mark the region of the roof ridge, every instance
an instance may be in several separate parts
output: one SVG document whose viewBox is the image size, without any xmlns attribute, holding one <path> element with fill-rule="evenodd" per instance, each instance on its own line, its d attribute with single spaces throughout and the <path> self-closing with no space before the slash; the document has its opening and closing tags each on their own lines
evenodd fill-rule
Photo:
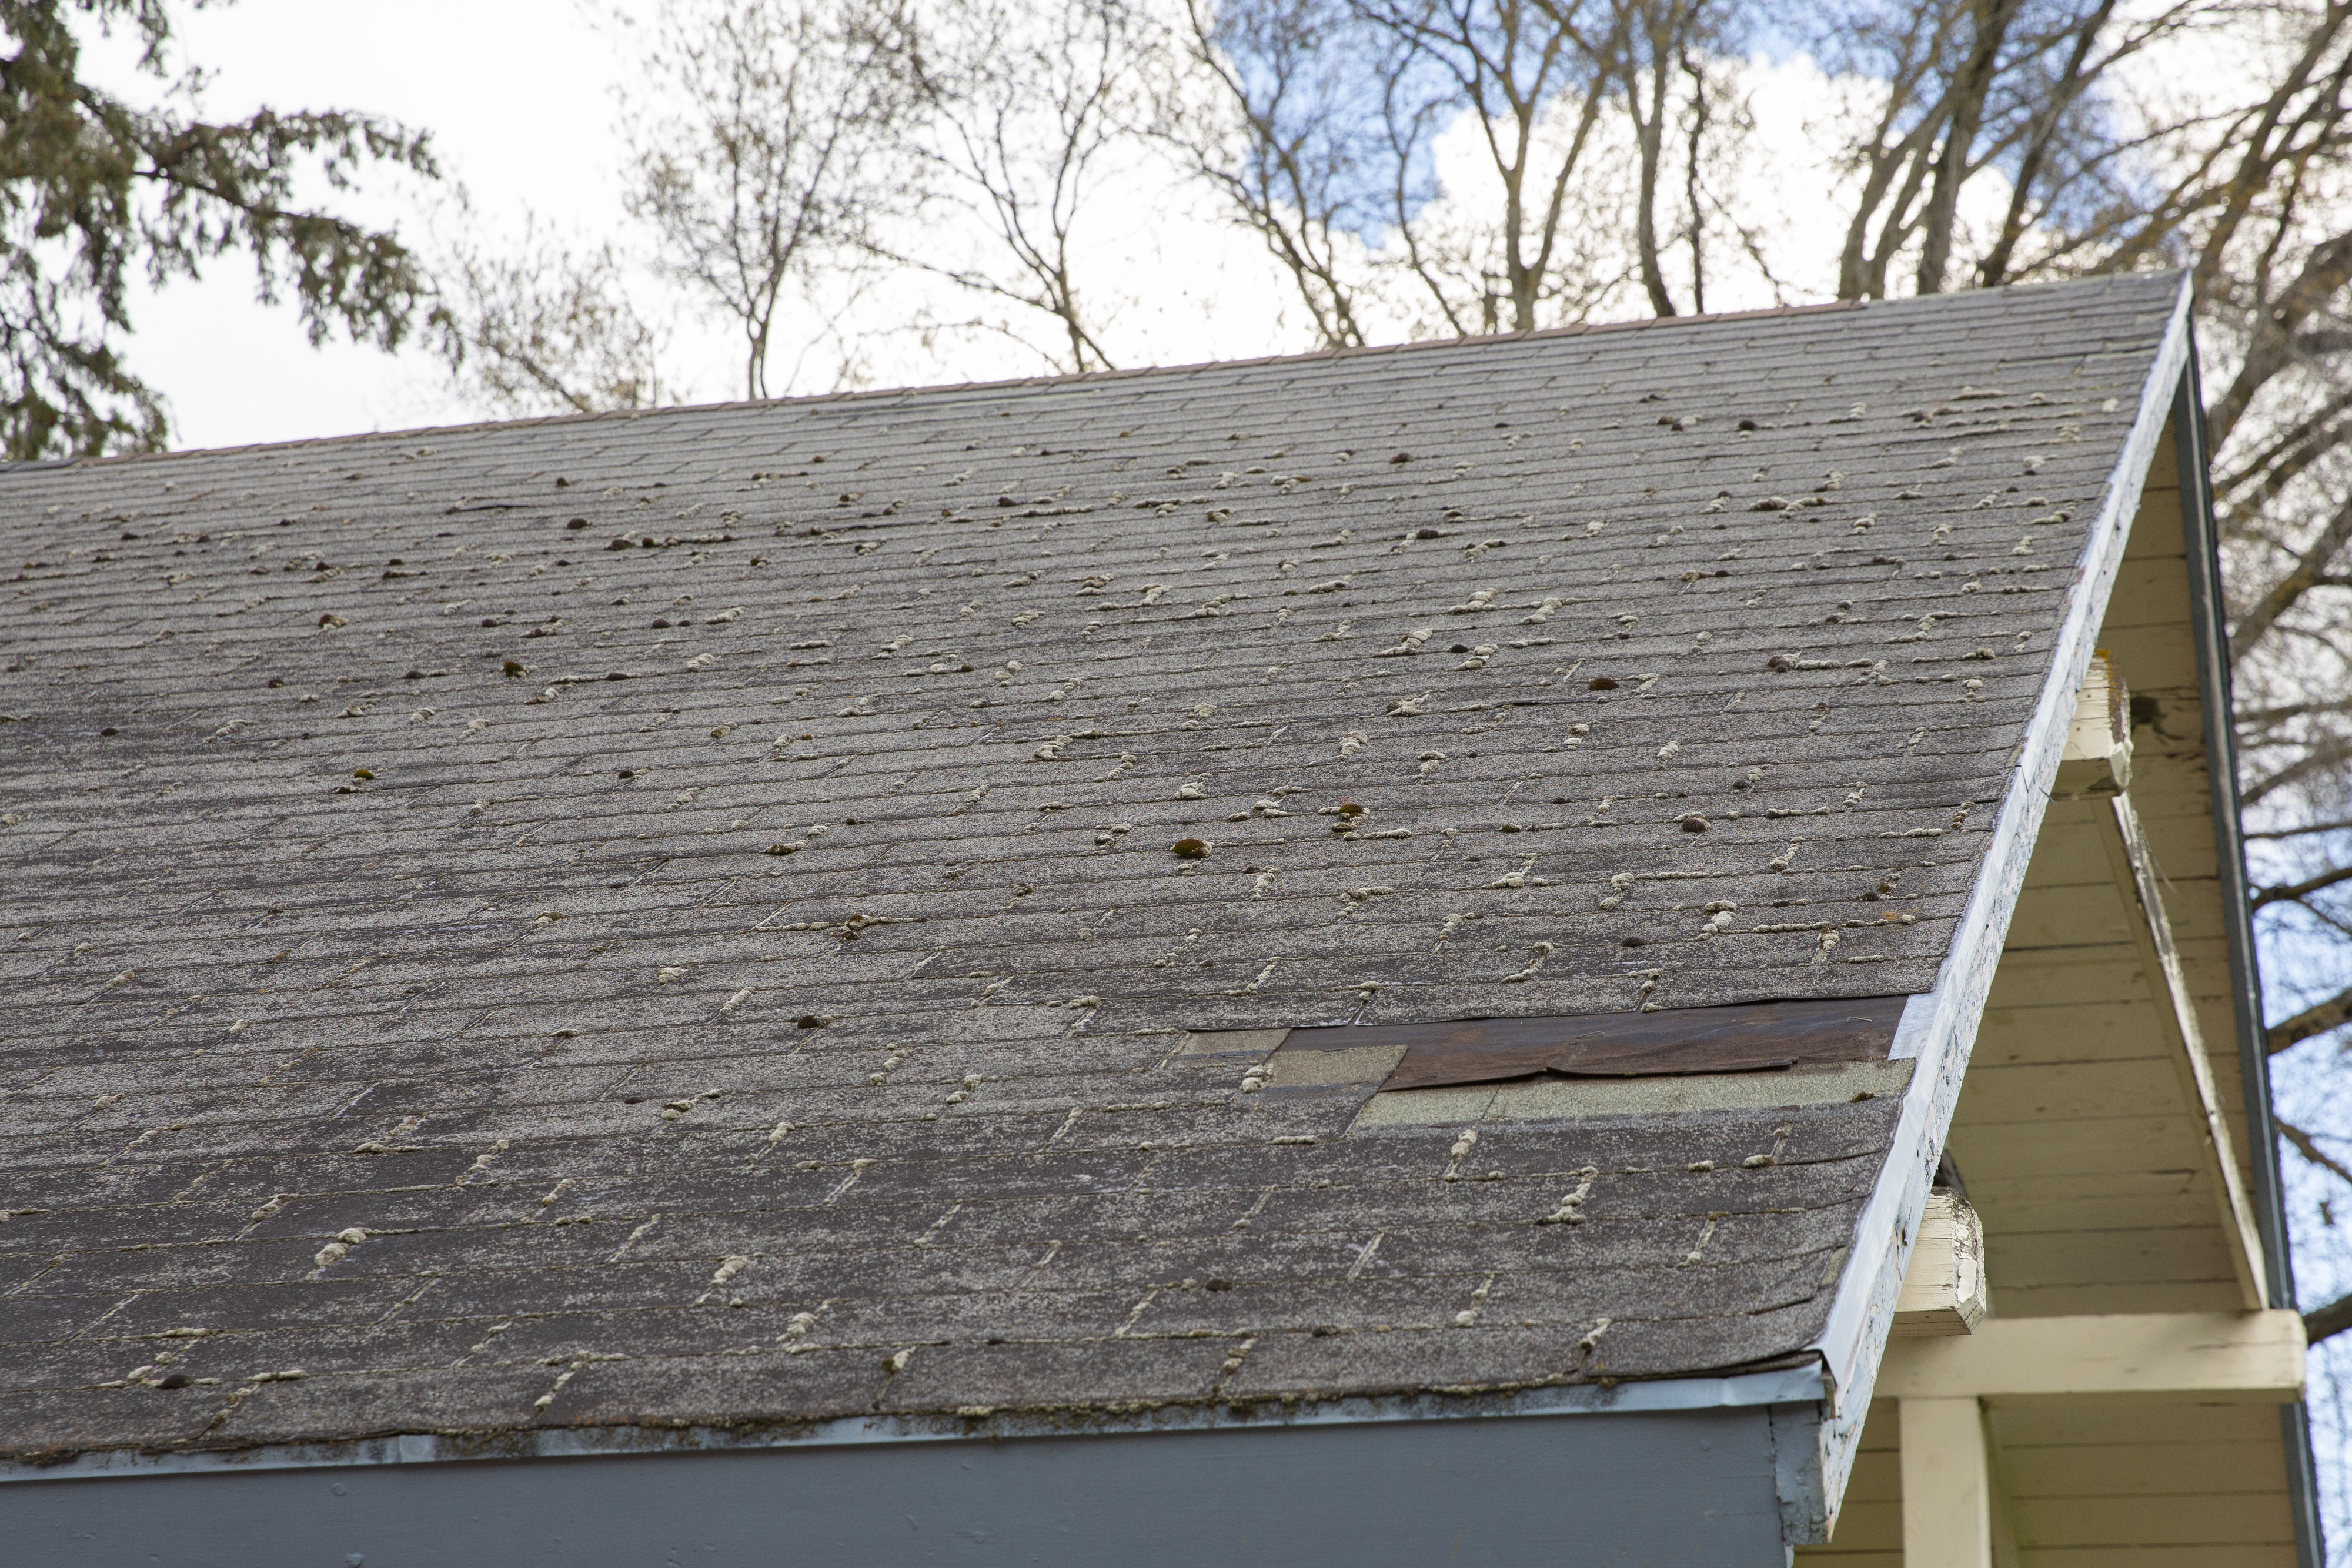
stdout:
<svg viewBox="0 0 2352 1568">
<path fill-rule="evenodd" d="M 796 408 L 912 397 L 982 394 L 1197 373 L 1503 343 L 1544 340 L 1656 329 L 1711 327 L 1733 322 L 1848 313 L 1869 308 L 1926 308 L 1997 295 L 2051 292 L 2177 277 L 2180 268 L 2153 272 L 2116 274 L 1889 299 L 1854 299 L 1741 310 L 1580 323 L 1513 331 L 1321 349 L 1295 353 L 985 381 L 944 382 L 811 394 L 798 397 L 734 400 L 481 421 L 215 447 L 0 464 L 0 476 L 26 469 L 77 468 L 185 457 L 209 456 L 383 441 L 398 442 L 478 433 L 782 407 Z"/>
</svg>

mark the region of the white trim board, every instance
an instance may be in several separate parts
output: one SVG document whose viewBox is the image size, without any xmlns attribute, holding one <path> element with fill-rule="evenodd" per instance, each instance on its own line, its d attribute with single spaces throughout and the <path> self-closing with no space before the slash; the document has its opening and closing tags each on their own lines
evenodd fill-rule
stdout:
<svg viewBox="0 0 2352 1568">
<path fill-rule="evenodd" d="M 2188 1105 L 2197 1118 L 2200 1153 L 2215 1191 L 2222 1226 L 2247 1312 L 2263 1310 L 2268 1270 L 2252 1201 L 2240 1170 L 2232 1135 L 2216 1088 L 2214 1074 L 2163 900 L 2160 873 L 2149 853 L 2132 798 L 2126 790 L 2111 798 L 2096 814 L 2096 830 L 2107 853 L 2147 980 L 2151 998 Z"/>
<path fill-rule="evenodd" d="M 2080 554 L 2052 664 L 1953 943 L 1930 992 L 1909 998 L 1890 1055 L 1917 1058 L 1928 1071 L 1915 1071 L 1880 1180 L 1860 1219 L 1826 1327 L 1812 1347 L 1822 1355 L 1830 1396 L 1821 1427 L 1819 1488 L 1809 1517 L 1784 1519 L 1789 1545 L 1826 1542 L 1845 1489 L 1908 1260 L 1991 982 L 2062 757 L 2084 680 L 2149 468 L 2189 362 L 2191 292 L 2184 276 L 2159 349 L 2145 379 L 2131 431 L 2105 485 L 2100 508 Z"/>
<path fill-rule="evenodd" d="M 2256 1312 L 2100 1315 L 1987 1320 L 1973 1335 L 1909 1340 L 1889 1347 L 1874 1390 L 1880 1398 L 1916 1399 L 2080 1400 L 2138 1399 L 2158 1402 L 2286 1404 L 2302 1398 L 2306 1364 L 2305 1329 L 2300 1315 L 2288 1308 Z"/>
</svg>

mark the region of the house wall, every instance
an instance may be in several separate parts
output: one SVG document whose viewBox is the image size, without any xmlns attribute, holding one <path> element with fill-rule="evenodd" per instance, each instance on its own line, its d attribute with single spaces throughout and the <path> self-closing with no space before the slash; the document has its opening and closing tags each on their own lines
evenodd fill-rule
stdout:
<svg viewBox="0 0 2352 1568">
<path fill-rule="evenodd" d="M 661 1568 L 667 1564 L 836 1564 L 856 1568 L 973 1562 L 1074 1568 L 1199 1568 L 1202 1564 L 1574 1564 L 1578 1568 L 1781 1568 L 1785 1563 L 1769 1411 L 1753 1408 L 1237 1429 L 1190 1434 L 847 1445 L 614 1458 L 365 1466 L 16 1483 L 0 1488 L 0 1559 L 58 1568 L 248 1568 L 252 1564 L 456 1565 L 560 1563 L 565 1568 Z"/>
</svg>

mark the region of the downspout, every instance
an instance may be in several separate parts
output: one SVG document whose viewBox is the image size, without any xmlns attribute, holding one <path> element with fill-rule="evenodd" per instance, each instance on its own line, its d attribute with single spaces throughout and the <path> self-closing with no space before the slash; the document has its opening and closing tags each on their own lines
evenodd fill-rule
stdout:
<svg viewBox="0 0 2352 1568">
<path fill-rule="evenodd" d="M 2263 1007 L 2244 856 L 2226 606 L 2221 591 L 2206 426 L 2192 325 L 2191 351 L 2175 402 L 2173 418 L 2197 656 L 2221 890 L 2222 896 L 2258 1225 L 2266 1258 L 2266 1292 L 2273 1306 L 2293 1306 L 2295 1301 L 2270 1092 Z M 2315 1470 L 2306 1405 L 2299 1401 L 2280 1407 L 2299 1568 L 2324 1568 Z"/>
</svg>

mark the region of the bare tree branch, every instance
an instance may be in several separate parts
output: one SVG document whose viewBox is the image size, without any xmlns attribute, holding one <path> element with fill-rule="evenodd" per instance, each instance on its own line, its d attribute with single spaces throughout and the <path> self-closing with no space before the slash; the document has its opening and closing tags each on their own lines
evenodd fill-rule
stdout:
<svg viewBox="0 0 2352 1568">
<path fill-rule="evenodd" d="M 2214 445 L 2224 444 L 2260 389 L 2291 362 L 2294 337 L 2310 317 L 2352 281 L 2352 234 L 2344 234 L 2313 248 L 2295 277 L 2259 318 L 2253 340 L 2236 376 L 2207 412 Z"/>
<path fill-rule="evenodd" d="M 2298 749 L 2300 754 L 2280 768 L 2247 784 L 2242 791 L 2242 803 L 2251 808 L 2282 791 L 2341 769 L 2352 758 L 2352 737 L 2317 741 Z"/>
<path fill-rule="evenodd" d="M 636 312 L 619 257 L 611 244 L 576 254 L 528 217 L 521 235 L 494 248 L 478 238 L 479 216 L 461 186 L 441 227 L 449 231 L 436 266 L 439 295 L 433 319 L 451 378 L 461 390 L 502 416 L 514 416 L 651 406 L 664 395 L 658 363 L 664 335 Z"/>
<path fill-rule="evenodd" d="M 2301 555 L 2292 569 L 2278 578 L 2231 630 L 2232 660 L 2240 660 L 2291 608 L 2323 580 L 2327 567 L 2352 543 L 2352 501 L 2347 501 Z M 2347 264 L 2352 264 L 2352 246 L 2347 246 Z M 2347 265 L 2346 281 L 2352 281 L 2352 265 Z"/>
<path fill-rule="evenodd" d="M 2266 1030 L 2268 1054 L 2279 1054 L 2302 1041 L 2352 1022 L 2352 987 Z"/>
<path fill-rule="evenodd" d="M 2352 866 L 2332 870 L 2295 883 L 2262 888 L 2255 891 L 2252 900 L 2252 908 L 2259 909 L 2273 903 L 2299 900 L 2313 893 L 2352 880 Z"/>
<path fill-rule="evenodd" d="M 2283 829 L 2246 831 L 2242 836 L 2250 840 L 2263 840 L 2284 839 L 2352 830 L 2352 819 L 2308 822 Z"/>
<path fill-rule="evenodd" d="M 1362 186 L 1367 144 L 1346 99 L 1360 85 L 1363 45 L 1341 0 L 1187 0 L 1182 44 L 1188 65 L 1207 89 L 1208 103 L 1188 99 L 1178 81 L 1165 88 L 1155 114 L 1154 135 L 1176 152 L 1260 240 L 1292 279 L 1322 347 L 1354 347 L 1368 341 L 1356 303 L 1360 282 L 1344 258 L 1352 238 L 1369 220 Z"/>
<path fill-rule="evenodd" d="M 901 17 L 876 0 L 664 0 L 646 58 L 646 74 L 677 106 L 651 119 L 636 109 L 628 117 L 633 162 L 629 210 L 655 230 L 665 271 L 726 313 L 742 339 L 745 396 L 765 398 L 778 319 L 791 292 L 862 246 L 886 214 L 903 208 L 914 195 L 898 140 L 909 95 L 902 65 L 908 46 Z M 802 337 L 821 337 L 825 325 L 812 319 Z"/>
<path fill-rule="evenodd" d="M 2307 1343 L 2315 1344 L 2352 1327 L 2352 1294 L 2348 1294 L 2304 1314 Z"/>
<path fill-rule="evenodd" d="M 941 7 L 928 18 L 908 75 L 938 134 L 923 146 L 948 201 L 974 218 L 992 241 L 989 256 L 973 263 L 945 258 L 932 225 L 907 242 L 877 246 L 890 259 L 947 277 L 960 287 L 1042 313 L 1053 319 L 1064 343 L 1055 368 L 1076 373 L 1115 367 L 1078 288 L 1074 236 L 1101 176 L 1104 157 L 1122 137 L 1121 111 L 1139 56 L 1136 27 L 1120 0 L 992 0 Z"/>
<path fill-rule="evenodd" d="M 2352 1183 L 2352 1171 L 2319 1148 L 2309 1133 L 2282 1119 L 2276 1119 L 2275 1124 L 2281 1134 L 2307 1159 L 2347 1183 Z"/>
</svg>

